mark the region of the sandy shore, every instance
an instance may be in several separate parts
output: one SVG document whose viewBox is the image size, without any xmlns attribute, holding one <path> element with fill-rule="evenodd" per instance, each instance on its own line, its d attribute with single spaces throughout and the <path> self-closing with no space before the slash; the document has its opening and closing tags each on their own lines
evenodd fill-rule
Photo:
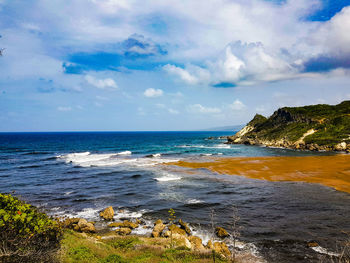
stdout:
<svg viewBox="0 0 350 263">
<path fill-rule="evenodd" d="M 287 157 L 251 157 L 213 158 L 208 161 L 202 162 L 197 162 L 181 161 L 167 164 L 170 165 L 175 165 L 183 167 L 196 169 L 199 168 L 205 168 L 211 171 L 223 174 L 245 176 L 249 178 L 273 181 L 297 181 L 311 183 L 316 183 L 331 187 L 337 190 L 350 193 L 350 154 L 338 154 L 340 155 L 328 156 Z"/>
</svg>

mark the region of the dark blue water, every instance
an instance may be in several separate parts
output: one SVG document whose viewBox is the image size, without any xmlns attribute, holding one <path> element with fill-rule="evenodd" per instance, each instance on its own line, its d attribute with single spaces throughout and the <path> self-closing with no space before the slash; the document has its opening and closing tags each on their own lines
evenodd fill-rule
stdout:
<svg viewBox="0 0 350 263">
<path fill-rule="evenodd" d="M 321 254 L 307 247 L 307 241 L 315 240 L 321 245 L 320 252 L 335 251 L 339 241 L 344 239 L 342 231 L 350 230 L 350 195 L 319 185 L 296 182 L 270 182 L 229 175 L 218 175 L 205 170 L 191 171 L 161 164 L 182 159 L 204 160 L 213 156 L 256 156 L 309 155 L 315 153 L 241 145 L 226 145 L 224 140 L 217 137 L 232 134 L 227 132 L 88 132 L 80 133 L 0 133 L 0 192 L 12 192 L 31 203 L 41 207 L 51 214 L 77 216 L 98 221 L 98 211 L 110 205 L 119 211 L 115 219 L 141 217 L 148 222 L 158 218 L 166 219 L 168 208 L 174 208 L 178 217 L 190 222 L 196 233 L 205 239 L 210 237 L 210 210 L 215 209 L 215 224 L 229 228 L 232 224 L 232 206 L 236 207 L 240 216 L 239 224 L 243 227 L 240 240 L 249 248 L 256 248 L 258 254 L 271 262 L 317 262 Z"/>
</svg>

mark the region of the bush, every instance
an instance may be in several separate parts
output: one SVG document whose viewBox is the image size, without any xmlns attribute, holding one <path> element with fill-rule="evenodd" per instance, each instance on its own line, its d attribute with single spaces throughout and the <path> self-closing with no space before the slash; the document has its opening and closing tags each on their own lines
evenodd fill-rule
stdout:
<svg viewBox="0 0 350 263">
<path fill-rule="evenodd" d="M 130 249 L 134 248 L 135 245 L 142 243 L 139 239 L 140 238 L 134 237 L 125 237 L 127 238 L 123 238 L 113 239 L 113 240 L 110 244 L 113 248 L 125 250 L 126 249 Z"/>
<path fill-rule="evenodd" d="M 99 262 L 103 263 L 126 263 L 128 262 L 121 257 L 121 256 L 114 254 L 107 256 L 107 257 Z"/>
<path fill-rule="evenodd" d="M 58 223 L 47 216 L 46 214 L 39 212 L 37 208 L 24 202 L 9 194 L 0 194 L 0 262 L 37 262 L 55 262 L 54 254 L 59 247 L 59 242 L 62 232 Z"/>
</svg>

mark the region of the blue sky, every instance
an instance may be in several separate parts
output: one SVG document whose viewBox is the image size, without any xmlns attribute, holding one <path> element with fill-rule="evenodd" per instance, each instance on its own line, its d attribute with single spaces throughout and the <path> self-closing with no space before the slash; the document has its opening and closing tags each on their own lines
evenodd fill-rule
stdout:
<svg viewBox="0 0 350 263">
<path fill-rule="evenodd" d="M 0 59 L 0 131 L 61 131 L 182 130 L 192 130 L 247 123 L 257 112 L 267 116 L 279 107 L 323 103 L 335 104 L 350 98 L 350 4 L 348 0 L 212 0 L 205 1 L 189 0 L 72 0 L 68 2 L 61 0 L 0 0 L 0 48 L 5 48 Z"/>
</svg>

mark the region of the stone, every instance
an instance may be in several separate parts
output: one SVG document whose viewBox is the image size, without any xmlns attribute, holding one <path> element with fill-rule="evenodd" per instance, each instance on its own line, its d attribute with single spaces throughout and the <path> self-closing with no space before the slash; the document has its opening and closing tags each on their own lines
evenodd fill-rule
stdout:
<svg viewBox="0 0 350 263">
<path fill-rule="evenodd" d="M 124 220 L 123 225 L 123 227 L 127 227 L 131 229 L 134 229 L 138 227 L 139 225 L 136 223 L 131 222 L 127 220 Z"/>
<path fill-rule="evenodd" d="M 108 227 L 122 227 L 123 226 L 123 222 L 115 222 L 108 224 Z"/>
<path fill-rule="evenodd" d="M 176 239 L 176 245 L 179 246 L 183 246 L 189 249 L 192 249 L 192 245 L 190 241 L 185 237 L 182 236 L 178 238 L 173 238 Z"/>
<path fill-rule="evenodd" d="M 183 222 L 181 218 L 179 221 L 179 222 L 181 229 L 185 230 L 185 232 L 189 235 L 191 235 L 191 231 L 187 223 Z"/>
<path fill-rule="evenodd" d="M 229 236 L 228 232 L 223 228 L 221 227 L 217 227 L 215 230 L 216 235 L 220 238 L 224 238 Z"/>
<path fill-rule="evenodd" d="M 79 222 L 80 218 L 68 218 L 64 220 L 63 223 L 63 227 L 68 228 L 72 228 L 70 229 L 74 228 L 75 225 Z"/>
<path fill-rule="evenodd" d="M 335 150 L 338 151 L 345 151 L 347 147 L 347 146 L 346 142 L 342 142 L 336 145 L 335 146 Z"/>
<path fill-rule="evenodd" d="M 84 232 L 88 232 L 92 233 L 97 231 L 96 230 L 93 224 L 88 222 L 84 219 L 80 219 L 77 225 L 79 230 L 79 231 Z"/>
<path fill-rule="evenodd" d="M 211 240 L 210 240 L 206 243 L 208 244 L 204 247 L 211 250 L 215 249 L 214 248 L 213 244 Z"/>
<path fill-rule="evenodd" d="M 106 220 L 113 220 L 114 212 L 113 208 L 111 207 L 113 206 L 108 206 L 110 207 L 107 207 L 104 211 L 100 212 L 100 216 L 104 218 Z"/>
<path fill-rule="evenodd" d="M 188 237 L 188 238 L 192 246 L 192 249 L 197 250 L 204 250 L 204 247 L 202 243 L 202 239 L 196 236 L 192 236 Z"/>
<path fill-rule="evenodd" d="M 320 245 L 316 242 L 309 242 L 308 241 L 307 246 L 311 248 L 312 247 L 316 247 Z"/>
<path fill-rule="evenodd" d="M 120 235 L 129 235 L 131 233 L 131 229 L 130 228 L 122 227 L 123 228 L 116 229 L 116 233 Z"/>
<path fill-rule="evenodd" d="M 231 254 L 230 251 L 225 243 L 221 242 L 215 242 L 213 246 L 216 253 L 220 254 L 227 258 L 229 258 Z"/>
<path fill-rule="evenodd" d="M 172 235 L 176 234 L 184 236 L 188 236 L 187 235 L 186 231 L 177 226 L 173 224 L 169 226 L 168 229 L 174 234 Z"/>
<path fill-rule="evenodd" d="M 164 229 L 165 229 L 165 225 L 163 224 L 162 220 L 159 219 L 155 222 L 153 230 L 151 235 L 153 236 L 151 237 L 159 237 Z"/>
</svg>

